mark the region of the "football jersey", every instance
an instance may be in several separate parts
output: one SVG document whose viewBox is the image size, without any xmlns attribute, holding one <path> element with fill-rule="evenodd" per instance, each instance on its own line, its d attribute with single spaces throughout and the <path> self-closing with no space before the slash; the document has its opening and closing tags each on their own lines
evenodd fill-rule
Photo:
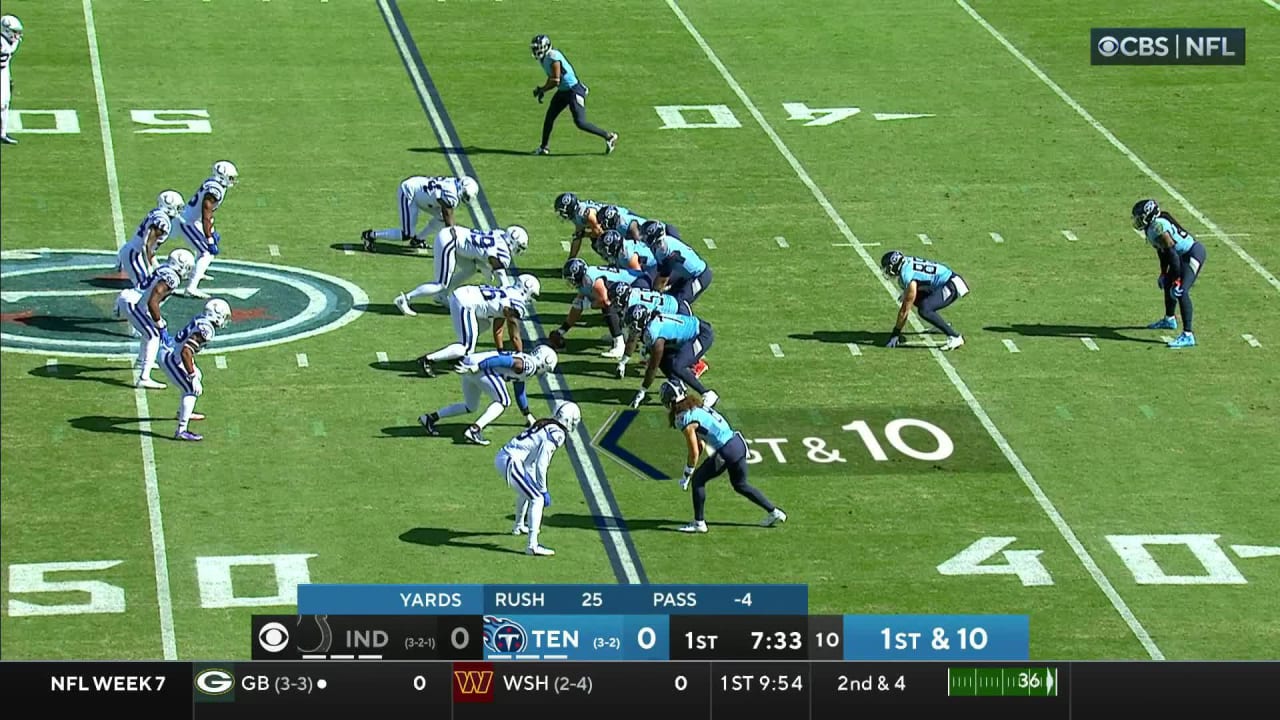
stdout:
<svg viewBox="0 0 1280 720">
<path fill-rule="evenodd" d="M 620 220 L 618 227 L 616 229 L 626 237 L 628 236 L 630 227 L 633 222 L 637 223 L 637 227 L 643 226 L 647 219 L 625 208 L 620 207 L 618 208 Z"/>
<path fill-rule="evenodd" d="M 0 35 L 0 70 L 7 70 L 12 57 L 16 52 L 22 40 L 21 36 L 12 41 Z"/>
<path fill-rule="evenodd" d="M 552 49 L 539 61 L 549 79 L 552 75 L 552 67 L 554 62 L 559 61 L 562 69 L 561 79 L 556 91 L 571 90 L 578 82 L 574 69 L 562 52 L 557 49 Z"/>
<path fill-rule="evenodd" d="M 926 290 L 930 292 L 940 290 L 953 277 L 953 271 L 947 266 L 937 262 L 917 257 L 906 257 L 898 278 L 901 288 L 906 289 L 912 281 L 917 281 L 920 290 Z"/>
<path fill-rule="evenodd" d="M 401 185 L 412 194 L 413 201 L 422 210 L 437 210 L 445 208 L 456 208 L 460 203 L 459 181 L 452 177 L 441 177 L 413 176 L 405 180 Z"/>
<path fill-rule="evenodd" d="M 701 322 L 697 317 L 677 314 L 670 315 L 660 314 L 649 322 L 644 331 L 644 343 L 646 347 L 652 347 L 658 339 L 663 339 L 667 346 L 680 346 L 697 338 L 701 329 Z"/>
<path fill-rule="evenodd" d="M 1174 250 L 1180 255 L 1184 254 L 1190 250 L 1195 241 L 1194 237 L 1176 225 L 1166 218 L 1157 216 L 1147 227 L 1145 233 L 1146 238 L 1153 248 L 1160 250 L 1164 247 L 1161 239 L 1164 233 L 1169 233 L 1174 243 Z"/>
<path fill-rule="evenodd" d="M 459 305 L 473 311 L 478 318 L 489 319 L 503 317 L 505 307 L 511 307 L 523 317 L 527 303 L 523 292 L 516 288 L 502 288 L 486 285 L 469 285 L 458 288 L 453 294 Z"/>
<path fill-rule="evenodd" d="M 639 255 L 642 271 L 648 271 L 657 267 L 657 261 L 651 250 L 643 242 L 627 239 L 624 243 L 622 252 L 615 258 L 610 258 L 619 268 L 630 268 L 631 257 Z"/>
<path fill-rule="evenodd" d="M 678 239 L 668 235 L 662 241 L 655 250 L 654 255 L 660 267 L 664 270 L 664 274 L 674 275 L 681 273 L 690 278 L 695 278 L 702 274 L 707 268 L 707 263 L 685 243 Z"/>
<path fill-rule="evenodd" d="M 169 237 L 172 227 L 171 219 L 164 210 L 157 208 L 150 211 L 141 222 L 129 243 L 134 244 L 140 250 L 145 247 L 147 238 L 153 228 L 157 230 L 156 248 L 158 249 Z"/>
<path fill-rule="evenodd" d="M 514 457 L 537 457 L 544 449 L 548 449 L 552 452 L 565 444 L 568 439 L 563 428 L 557 424 L 549 423 L 540 427 L 534 428 L 526 428 L 509 441 L 503 448 L 508 454 Z"/>
<path fill-rule="evenodd" d="M 463 361 L 470 364 L 479 365 L 489 358 L 506 355 L 520 358 L 524 368 L 523 372 L 517 372 L 514 367 L 506 367 L 496 368 L 486 371 L 504 380 L 523 384 L 534 377 L 538 366 L 538 360 L 527 353 L 506 351 L 486 351 L 469 355 Z"/>
<path fill-rule="evenodd" d="M 606 288 L 617 282 L 622 282 L 629 285 L 635 280 L 638 275 L 636 271 L 603 266 L 589 266 L 585 272 L 584 284 L 578 288 L 579 295 L 590 297 L 595 283 L 599 278 L 604 280 Z"/>
<path fill-rule="evenodd" d="M 142 293 L 140 302 L 144 307 L 149 305 L 151 297 L 161 281 L 165 283 L 170 292 L 179 287 L 181 279 L 177 271 L 172 267 L 163 263 L 155 272 L 150 275 L 144 286 L 140 288 Z"/>
<path fill-rule="evenodd" d="M 726 419 L 713 409 L 705 407 L 695 407 L 677 415 L 675 419 L 676 429 L 683 430 L 691 424 L 697 423 L 696 433 L 699 438 L 714 450 L 718 451 L 733 438 L 734 432 Z"/>
<path fill-rule="evenodd" d="M 183 208 L 182 219 L 185 223 L 199 229 L 203 230 L 203 200 L 206 195 L 212 196 L 215 202 L 213 208 L 215 212 L 220 206 L 228 189 L 228 187 L 212 177 L 204 181 Z"/>
<path fill-rule="evenodd" d="M 210 319 L 203 314 L 195 317 L 175 336 L 173 346 L 174 352 L 179 354 L 183 346 L 189 347 L 193 355 L 198 354 L 215 336 L 215 328 Z"/>
<path fill-rule="evenodd" d="M 663 314 L 677 314 L 679 310 L 679 301 L 675 296 L 657 291 L 634 288 L 628 294 L 628 307 L 639 305 Z"/>
<path fill-rule="evenodd" d="M 579 202 L 578 211 L 571 219 L 577 230 L 585 230 L 587 226 L 586 215 L 587 211 L 598 211 L 605 204 L 596 201 L 582 200 Z"/>
<path fill-rule="evenodd" d="M 506 231 L 502 228 L 486 231 L 471 230 L 466 233 L 461 233 L 455 245 L 454 251 L 458 256 L 474 260 L 487 260 L 491 258 L 496 259 L 502 268 L 510 268 L 511 264 L 512 253 Z"/>
</svg>

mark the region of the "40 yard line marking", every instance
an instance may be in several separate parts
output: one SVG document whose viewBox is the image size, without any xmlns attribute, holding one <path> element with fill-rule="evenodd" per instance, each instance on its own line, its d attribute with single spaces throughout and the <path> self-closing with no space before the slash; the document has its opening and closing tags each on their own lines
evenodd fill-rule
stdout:
<svg viewBox="0 0 1280 720">
<path fill-rule="evenodd" d="M 166 547 L 150 418 L 151 414 L 145 390 L 138 388 L 134 390 L 136 411 L 139 418 L 139 434 L 143 461 L 144 481 L 153 556 L 163 656 L 165 660 L 177 660 L 176 641 Z M 116 163 L 107 110 L 107 104 L 92 5 L 92 0 L 83 0 L 83 10 L 100 125 L 116 247 L 123 246 L 125 234 Z"/>
<path fill-rule="evenodd" d="M 954 0 L 963 9 L 1031 72 L 1137 167 L 1208 229 L 1276 290 L 1280 290 L 1280 280 L 1225 233 L 1221 228 L 1198 209 L 1184 196 L 1131 150 L 1035 64 L 964 0 Z M 1149 652 L 1156 647 L 1152 642 Z"/>
<path fill-rule="evenodd" d="M 930 353 L 1018 475 L 1044 512 L 1126 624 L 1153 659 L 1164 659 L 1164 655 L 1105 574 L 1042 488 L 945 355 L 934 344 Z M 675 0 L 664 0 L 669 7 L 790 166 L 875 277 L 879 280 L 889 297 L 896 301 L 898 291 L 883 275 L 878 263 L 858 240 L 855 234 L 759 109 L 715 53 Z M 920 333 L 925 328 L 913 314 L 910 323 Z"/>
<path fill-rule="evenodd" d="M 620 521 L 621 513 L 614 515 L 614 505 L 596 468 L 596 462 L 588 451 L 592 447 L 581 423 L 570 446 L 592 499 L 602 515 L 600 523 L 597 527 L 616 555 L 623 579 L 630 584 L 639 584 L 644 580 L 638 554 L 633 550 L 623 529 L 624 521 Z M 428 88 L 428 84 L 417 64 L 396 18 L 398 11 L 392 11 L 391 0 L 378 0 L 378 6 L 434 131 L 441 139 L 450 137 L 449 128 L 443 117 L 443 111 Z M 567 386 L 560 372 L 543 376 L 547 389 L 554 395 L 567 395 Z M 457 152 L 447 152 L 446 156 L 455 176 L 467 175 L 462 159 Z M 542 335 L 539 325 L 531 319 L 526 319 L 521 323 L 528 336 L 535 339 Z M 475 212 L 474 217 L 481 230 L 493 229 L 484 212 Z"/>
</svg>

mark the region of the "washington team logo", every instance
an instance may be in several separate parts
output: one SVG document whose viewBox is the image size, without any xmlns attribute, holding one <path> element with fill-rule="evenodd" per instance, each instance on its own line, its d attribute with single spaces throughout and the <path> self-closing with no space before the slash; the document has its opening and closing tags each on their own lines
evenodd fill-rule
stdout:
<svg viewBox="0 0 1280 720">
<path fill-rule="evenodd" d="M 117 253 L 105 251 L 32 249 L 0 252 L 0 350 L 45 355 L 131 357 L 137 352 L 128 322 L 114 317 L 115 299 L 127 283 L 114 275 Z M 217 353 L 269 346 L 332 331 L 358 318 L 369 299 L 360 288 L 345 280 L 309 270 L 277 265 L 218 259 L 202 289 L 231 303 L 233 323 L 226 332 L 220 332 L 208 348 Z M 204 301 L 175 295 L 165 301 L 165 314 L 179 327 L 203 309 Z M 163 247 L 158 260 L 167 255 Z"/>
<path fill-rule="evenodd" d="M 483 641 L 488 653 L 508 655 L 517 654 L 523 652 L 527 645 L 528 635 L 524 628 L 517 622 L 508 618 L 503 618 L 485 614 L 483 618 Z"/>
</svg>

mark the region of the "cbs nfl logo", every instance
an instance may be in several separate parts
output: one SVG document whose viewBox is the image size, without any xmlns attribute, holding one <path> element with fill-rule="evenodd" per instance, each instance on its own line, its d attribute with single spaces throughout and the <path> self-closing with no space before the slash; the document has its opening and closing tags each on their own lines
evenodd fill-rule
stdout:
<svg viewBox="0 0 1280 720">
<path fill-rule="evenodd" d="M 1091 32 L 1091 65 L 1245 65 L 1245 28 L 1093 28 Z"/>
</svg>

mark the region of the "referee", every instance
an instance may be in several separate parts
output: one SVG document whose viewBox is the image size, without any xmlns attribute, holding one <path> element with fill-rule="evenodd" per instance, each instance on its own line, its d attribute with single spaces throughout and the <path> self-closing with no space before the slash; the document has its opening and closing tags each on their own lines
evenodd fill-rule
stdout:
<svg viewBox="0 0 1280 720">
<path fill-rule="evenodd" d="M 577 128 L 605 139 L 607 155 L 615 149 L 618 135 L 601 129 L 588 121 L 585 112 L 585 101 L 589 91 L 587 87 L 579 82 L 572 66 L 561 51 L 553 49 L 549 37 L 541 33 L 531 40 L 531 53 L 540 63 L 548 78 L 544 84 L 534 89 L 533 96 L 541 103 L 546 92 L 555 89 L 544 119 L 541 143 L 534 155 L 549 155 L 549 139 L 557 118 L 567 106 L 570 110 Z"/>
</svg>

